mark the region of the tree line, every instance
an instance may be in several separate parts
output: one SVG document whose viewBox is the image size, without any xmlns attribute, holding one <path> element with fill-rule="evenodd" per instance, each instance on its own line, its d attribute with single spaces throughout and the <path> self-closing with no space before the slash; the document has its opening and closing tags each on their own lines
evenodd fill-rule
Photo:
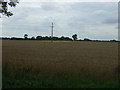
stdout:
<svg viewBox="0 0 120 90">
<path fill-rule="evenodd" d="M 49 36 L 51 37 L 45 36 L 46 37 L 41 36 L 37 36 L 36 38 L 35 37 L 31 37 L 30 39 L 34 40 L 37 39 L 35 40 L 72 40 L 73 37 L 73 40 L 77 40 L 78 38 L 77 39 L 77 34 L 73 34 L 75 35 L 72 35 L 72 38 L 66 37 L 63 36 L 59 38 L 60 37 L 53 37 Z M 24 37 L 25 41 L 27 39 L 29 39 L 28 37 L 28 34 L 25 34 Z"/>
<path fill-rule="evenodd" d="M 72 36 L 72 38 L 69 37 L 61 36 L 61 37 L 51 37 L 51 36 L 36 36 L 36 37 L 33 36 L 34 37 L 28 38 L 28 34 L 24 34 L 24 38 L 11 37 L 11 38 L 8 38 L 8 37 L 2 37 L 2 39 L 7 39 L 7 40 L 68 40 L 69 42 L 70 40 L 77 40 L 77 34 L 75 34 Z M 73 39 L 72 39 L 73 38 Z"/>
<path fill-rule="evenodd" d="M 54 37 L 48 36 L 50 37 L 46 36 L 45 37 L 41 36 L 37 36 L 36 38 L 34 37 L 30 38 L 30 39 L 35 40 L 35 39 L 38 40 L 72 40 L 73 37 L 73 40 L 77 40 L 78 38 L 77 39 L 77 34 L 73 34 L 75 35 L 72 35 L 72 38 L 66 37 L 63 36 L 59 38 L 60 37 Z M 29 39 L 28 37 L 28 34 L 25 34 L 24 37 L 24 39 Z"/>
<path fill-rule="evenodd" d="M 97 42 L 101 41 L 105 41 L 106 43 L 106 41 L 116 42 L 116 40 L 105 40 L 107 41 L 104 40 L 92 40 L 88 38 L 84 38 L 83 40 L 79 39 L 78 40 L 77 34 L 73 34 L 70 39 L 70 37 L 60 36 L 62 37 L 58 37 L 44 36 L 38 36 L 34 37 L 34 36 L 30 38 L 28 38 L 28 34 L 24 34 L 24 38 L 13 37 L 9 38 L 10 37 L 4 37 L 0 38 L 0 39 L 7 40 L 55 40 L 53 41 L 57 40 L 68 41 L 97 41 Z"/>
</svg>

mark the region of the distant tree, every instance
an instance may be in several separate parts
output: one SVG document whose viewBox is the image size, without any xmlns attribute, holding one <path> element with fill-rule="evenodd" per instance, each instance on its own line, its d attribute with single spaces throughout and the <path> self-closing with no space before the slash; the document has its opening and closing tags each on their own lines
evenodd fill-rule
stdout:
<svg viewBox="0 0 120 90">
<path fill-rule="evenodd" d="M 82 41 L 82 39 L 79 39 L 79 41 Z"/>
<path fill-rule="evenodd" d="M 32 38 L 31 36 L 31 40 L 35 40 L 35 39 L 34 35 Z"/>
<path fill-rule="evenodd" d="M 26 39 L 28 39 L 28 34 L 25 34 L 24 37 Z"/>
<path fill-rule="evenodd" d="M 36 39 L 38 40 L 42 40 L 42 36 L 37 36 Z"/>
<path fill-rule="evenodd" d="M 109 40 L 112 42 L 116 42 L 116 40 Z"/>
<path fill-rule="evenodd" d="M 84 38 L 84 41 L 92 41 L 90 39 L 86 38 Z"/>
<path fill-rule="evenodd" d="M 75 34 L 72 36 L 73 40 L 77 40 L 77 34 Z"/>
<path fill-rule="evenodd" d="M 11 40 L 23 40 L 23 38 L 11 37 Z"/>
<path fill-rule="evenodd" d="M 46 37 L 45 35 L 44 40 L 50 40 L 50 39 L 47 35 Z"/>
<path fill-rule="evenodd" d="M 8 11 L 8 7 L 11 6 L 9 7 L 14 7 L 18 4 L 16 3 L 19 3 L 19 0 L 0 0 L 0 14 L 2 14 L 9 17 L 10 16 L 14 15 L 13 14 L 12 12 Z"/>
<path fill-rule="evenodd" d="M 61 40 L 64 40 L 66 38 L 63 36 L 61 36 Z"/>
<path fill-rule="evenodd" d="M 11 39 L 8 37 L 2 37 L 2 39 L 9 40 Z"/>
</svg>

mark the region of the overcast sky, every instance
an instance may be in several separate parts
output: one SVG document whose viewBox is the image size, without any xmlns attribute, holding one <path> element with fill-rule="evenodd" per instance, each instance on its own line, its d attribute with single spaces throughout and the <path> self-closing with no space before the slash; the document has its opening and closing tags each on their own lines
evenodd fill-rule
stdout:
<svg viewBox="0 0 120 90">
<path fill-rule="evenodd" d="M 116 2 L 70 2 L 52 2 L 46 1 L 48 2 L 21 2 L 16 6 L 18 7 L 10 9 L 14 14 L 15 15 L 9 18 L 3 16 L 2 23 L 2 36 L 7 37 L 23 37 L 26 32 L 29 36 L 30 37 L 35 36 L 35 37 L 39 35 L 42 36 L 50 36 L 51 30 L 51 22 L 54 22 L 55 27 L 54 30 L 54 36 L 58 36 L 59 37 L 63 36 L 70 37 L 74 34 L 77 34 L 79 39 L 89 38 L 90 39 L 101 39 L 103 40 L 118 39 L 118 3 Z"/>
</svg>

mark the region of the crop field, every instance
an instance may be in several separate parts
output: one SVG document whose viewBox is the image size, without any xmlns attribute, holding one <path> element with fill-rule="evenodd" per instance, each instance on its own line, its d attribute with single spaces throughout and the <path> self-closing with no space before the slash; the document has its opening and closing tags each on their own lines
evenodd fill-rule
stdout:
<svg viewBox="0 0 120 90">
<path fill-rule="evenodd" d="M 120 68 L 118 64 L 118 42 L 103 42 L 81 41 L 55 41 L 53 42 L 49 41 L 27 40 L 3 40 L 2 43 L 2 66 L 3 80 L 2 82 L 3 88 L 118 88 L 119 83 L 118 82 L 118 68 Z"/>
</svg>

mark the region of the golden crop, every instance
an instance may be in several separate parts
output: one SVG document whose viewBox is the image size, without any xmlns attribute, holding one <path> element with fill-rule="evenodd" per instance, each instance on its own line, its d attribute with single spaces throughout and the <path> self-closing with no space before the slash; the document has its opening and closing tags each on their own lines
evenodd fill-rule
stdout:
<svg viewBox="0 0 120 90">
<path fill-rule="evenodd" d="M 49 41 L 45 41 L 19 40 L 3 40 L 2 43 L 2 55 L 3 71 L 14 72 L 14 73 L 19 71 L 23 69 L 25 73 L 26 72 L 30 72 L 37 75 L 38 74 L 41 72 L 44 73 L 48 73 L 46 74 L 53 75 L 51 74 L 62 72 L 66 74 L 70 74 L 79 73 L 84 75 L 91 76 L 99 78 L 115 78 L 117 77 L 118 59 L 118 42 L 100 42 L 80 41 L 75 41 L 77 42 L 71 41 L 55 41 L 52 43 Z"/>
</svg>

